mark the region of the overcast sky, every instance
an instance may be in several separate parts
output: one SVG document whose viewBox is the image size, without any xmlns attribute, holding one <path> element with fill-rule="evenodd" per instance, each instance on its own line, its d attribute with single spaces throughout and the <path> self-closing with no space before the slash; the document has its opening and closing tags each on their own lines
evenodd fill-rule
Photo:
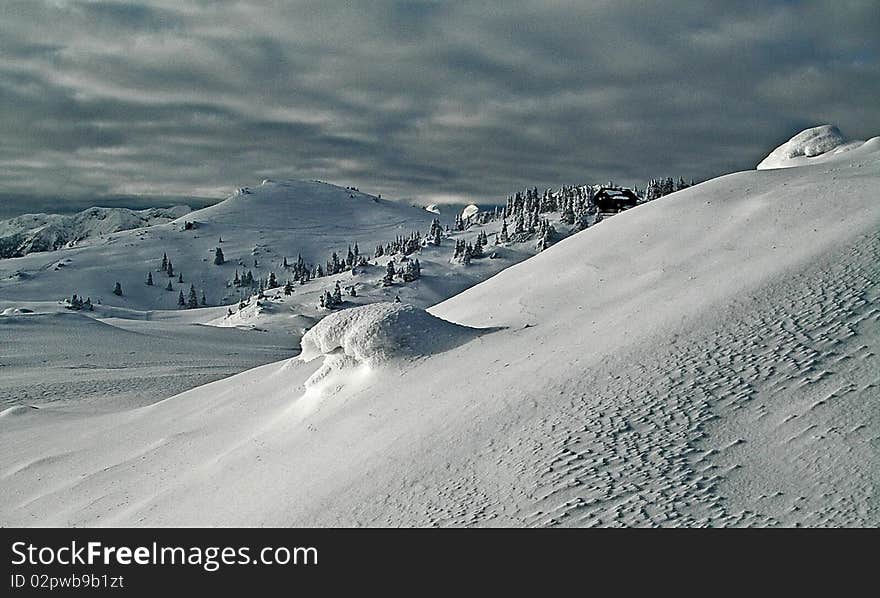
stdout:
<svg viewBox="0 0 880 598">
<path fill-rule="evenodd" d="M 162 195 L 218 197 L 267 177 L 320 179 L 400 198 L 490 201 L 525 185 L 615 181 L 643 184 L 649 176 L 670 175 L 701 179 L 754 166 L 767 152 L 799 130 L 817 124 L 836 123 L 848 137 L 864 138 L 880 134 L 880 6 L 878 0 L 817 2 L 759 2 L 499 1 L 495 2 L 160 0 L 149 1 L 1 0 L 0 5 L 0 203 L 22 202 L 21 195 L 69 198 L 109 195 Z"/>
</svg>

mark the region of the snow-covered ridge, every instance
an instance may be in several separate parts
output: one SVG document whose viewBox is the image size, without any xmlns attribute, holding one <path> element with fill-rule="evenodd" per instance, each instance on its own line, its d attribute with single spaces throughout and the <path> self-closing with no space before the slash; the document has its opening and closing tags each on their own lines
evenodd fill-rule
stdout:
<svg viewBox="0 0 880 598">
<path fill-rule="evenodd" d="M 75 214 L 68 215 L 56 214 L 26 214 L 0 222 L 0 258 L 19 257 L 34 252 L 52 251 L 65 246 L 71 246 L 86 239 L 117 232 L 136 229 L 169 222 L 182 217 L 192 211 L 188 206 L 183 205 L 166 208 L 153 208 L 142 210 L 134 210 L 123 208 L 92 207 Z"/>
<path fill-rule="evenodd" d="M 835 125 L 822 125 L 802 131 L 775 149 L 757 165 L 757 170 L 801 166 L 821 162 L 840 157 L 845 153 L 864 148 L 870 151 L 880 145 L 880 137 L 875 137 L 868 141 L 854 140 L 847 139 Z"/>
</svg>

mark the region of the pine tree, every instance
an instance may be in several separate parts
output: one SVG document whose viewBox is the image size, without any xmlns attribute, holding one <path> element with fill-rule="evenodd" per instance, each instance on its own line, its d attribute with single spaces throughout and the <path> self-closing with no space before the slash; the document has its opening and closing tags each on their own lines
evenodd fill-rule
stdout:
<svg viewBox="0 0 880 598">
<path fill-rule="evenodd" d="M 178 306 L 181 307 L 185 307 L 186 303 L 182 290 L 179 293 L 178 302 Z"/>
<path fill-rule="evenodd" d="M 382 280 L 383 286 L 391 286 L 393 283 L 394 277 L 396 273 L 393 261 L 389 261 L 386 267 L 386 273 Z"/>
<path fill-rule="evenodd" d="M 471 247 L 470 253 L 472 258 L 482 258 L 484 255 L 483 248 L 481 243 L 478 238 L 476 243 Z"/>
<path fill-rule="evenodd" d="M 179 273 L 178 279 L 178 283 L 183 283 L 184 281 L 182 274 L 183 273 Z"/>
<path fill-rule="evenodd" d="M 119 282 L 116 282 L 112 293 L 118 296 L 122 296 L 123 294 L 122 288 Z"/>
<path fill-rule="evenodd" d="M 466 265 L 470 264 L 473 253 L 473 248 L 469 242 L 465 247 L 461 258 L 462 264 Z"/>
<path fill-rule="evenodd" d="M 148 274 L 146 281 L 146 285 L 149 286 L 153 286 L 154 282 L 150 271 Z"/>
<path fill-rule="evenodd" d="M 237 268 L 235 271 L 235 275 L 233 281 L 234 286 L 239 287 L 237 286 L 241 286 L 241 279 L 239 278 L 239 274 Z"/>
<path fill-rule="evenodd" d="M 169 280 L 165 288 L 166 291 L 172 291 L 173 289 L 171 280 Z"/>
<path fill-rule="evenodd" d="M 167 254 L 163 252 L 163 257 L 161 266 L 161 270 L 163 271 L 167 271 L 168 265 L 168 261 Z"/>
<path fill-rule="evenodd" d="M 204 290 L 203 291 L 201 297 L 201 306 L 207 306 L 207 302 L 206 297 Z"/>
<path fill-rule="evenodd" d="M 275 275 L 272 271 L 269 276 L 267 287 L 270 289 L 273 289 L 279 286 Z"/>
<path fill-rule="evenodd" d="M 567 224 L 570 225 L 574 224 L 575 220 L 575 215 L 571 203 L 567 203 L 563 211 L 562 216 L 562 221 Z"/>
<path fill-rule="evenodd" d="M 340 286 L 337 280 L 333 293 L 333 302 L 337 305 L 342 303 L 342 295 Z"/>
<path fill-rule="evenodd" d="M 288 296 L 292 294 L 293 290 L 293 288 L 290 280 L 288 279 L 285 284 L 284 287 L 284 294 Z"/>
<path fill-rule="evenodd" d="M 191 309 L 198 307 L 198 300 L 196 291 L 193 284 L 191 286 L 188 298 L 187 307 Z"/>
<path fill-rule="evenodd" d="M 214 264 L 217 265 L 221 265 L 225 263 L 225 258 L 221 248 L 218 246 L 215 251 Z"/>
<path fill-rule="evenodd" d="M 93 311 L 94 309 L 89 296 L 82 305 L 82 308 L 88 311 Z"/>
<path fill-rule="evenodd" d="M 172 263 L 169 259 L 167 263 L 167 267 L 166 271 L 169 277 L 169 278 L 173 278 L 174 274 L 173 265 Z"/>
</svg>

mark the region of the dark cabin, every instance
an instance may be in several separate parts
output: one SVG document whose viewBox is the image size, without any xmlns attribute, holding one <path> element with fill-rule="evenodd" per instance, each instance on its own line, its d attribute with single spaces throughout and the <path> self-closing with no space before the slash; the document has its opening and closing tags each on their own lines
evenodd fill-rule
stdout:
<svg viewBox="0 0 880 598">
<path fill-rule="evenodd" d="M 594 201 L 600 213 L 616 213 L 636 206 L 639 202 L 639 198 L 632 190 L 625 188 L 601 188 L 594 197 Z"/>
</svg>

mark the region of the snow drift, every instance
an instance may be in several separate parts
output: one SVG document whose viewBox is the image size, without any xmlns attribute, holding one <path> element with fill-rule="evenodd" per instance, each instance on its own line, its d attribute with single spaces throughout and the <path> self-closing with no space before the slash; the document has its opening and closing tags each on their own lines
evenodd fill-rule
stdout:
<svg viewBox="0 0 880 598">
<path fill-rule="evenodd" d="M 358 366 L 375 367 L 388 361 L 430 355 L 442 352 L 464 343 L 476 336 L 480 331 L 443 320 L 411 305 L 401 303 L 379 302 L 336 312 L 322 319 L 303 336 L 301 343 L 302 351 L 298 359 L 307 362 L 322 356 L 326 359 L 322 368 L 307 381 L 306 387 L 312 386 L 331 372 Z"/>
<path fill-rule="evenodd" d="M 822 125 L 802 131 L 774 150 L 758 164 L 757 169 L 785 168 L 810 164 L 829 160 L 838 157 L 842 154 L 863 147 L 866 143 L 877 144 L 880 138 L 876 137 L 869 142 L 847 139 L 835 125 Z"/>
</svg>

